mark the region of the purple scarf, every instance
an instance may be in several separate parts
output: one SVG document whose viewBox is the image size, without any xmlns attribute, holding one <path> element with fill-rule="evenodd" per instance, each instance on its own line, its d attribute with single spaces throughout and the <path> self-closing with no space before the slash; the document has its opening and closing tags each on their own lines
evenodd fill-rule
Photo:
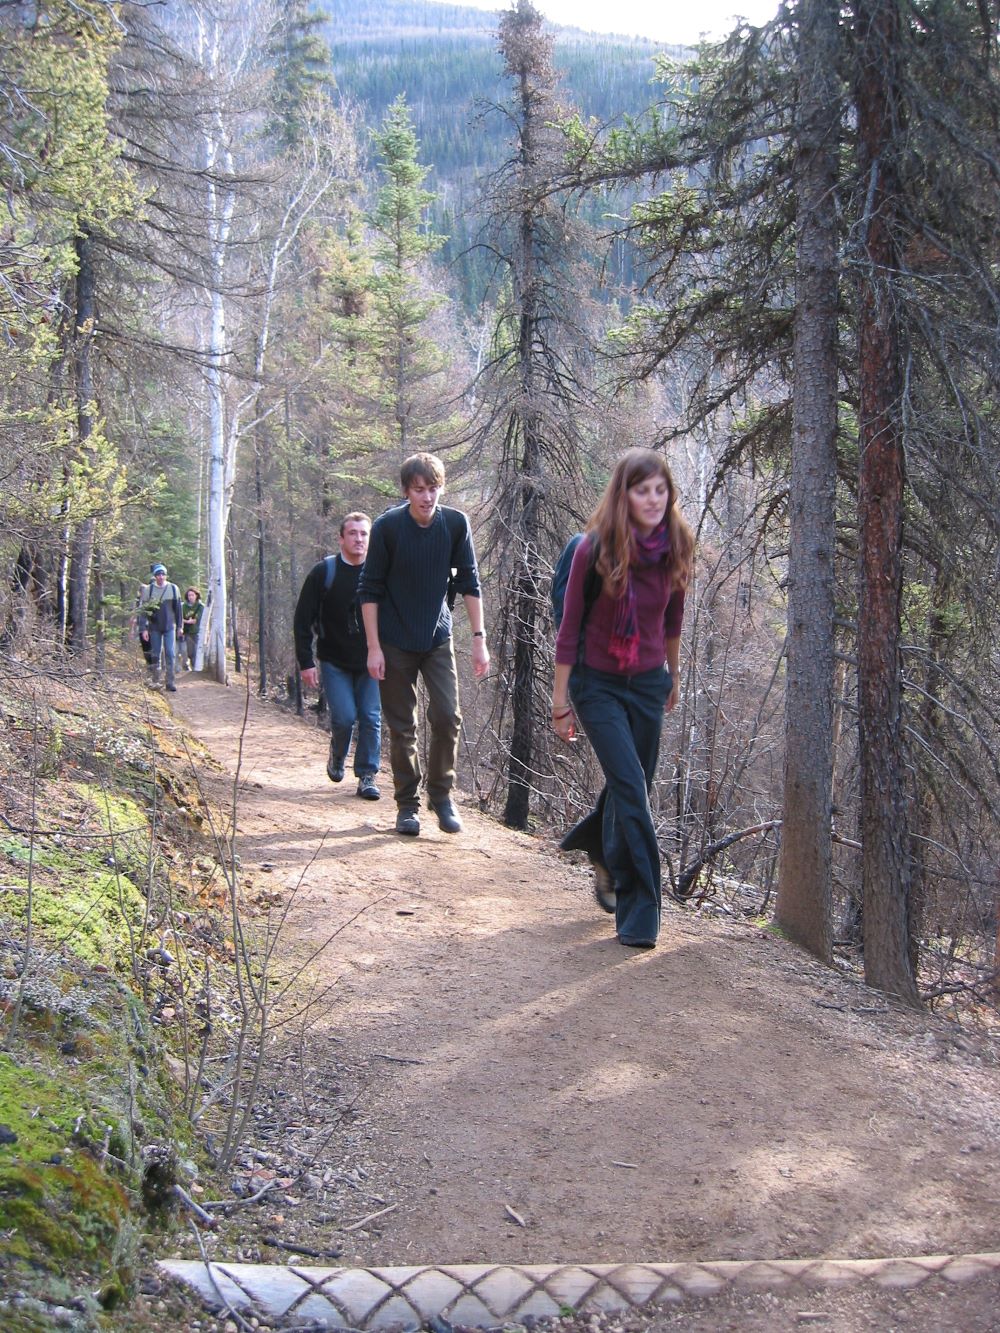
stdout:
<svg viewBox="0 0 1000 1333">
<path fill-rule="evenodd" d="M 626 585 L 621 596 L 616 601 L 612 634 L 609 645 L 609 651 L 623 673 L 633 671 L 638 664 L 640 636 L 636 612 L 636 601 L 632 573 L 633 567 L 654 565 L 663 561 L 670 550 L 671 544 L 668 522 L 665 517 L 663 521 L 648 537 L 642 537 L 632 528 L 632 551 Z"/>
</svg>

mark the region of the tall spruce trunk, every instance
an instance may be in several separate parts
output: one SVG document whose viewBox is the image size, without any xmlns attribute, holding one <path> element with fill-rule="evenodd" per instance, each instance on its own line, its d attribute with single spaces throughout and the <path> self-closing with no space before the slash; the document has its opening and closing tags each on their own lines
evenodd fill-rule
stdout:
<svg viewBox="0 0 1000 1333">
<path fill-rule="evenodd" d="M 893 158 L 896 136 L 902 135 L 897 98 L 899 17 L 896 0 L 858 0 L 857 17 L 862 46 L 857 101 L 860 180 L 867 183 L 867 203 L 862 225 L 863 255 L 859 315 L 859 595 L 858 660 L 863 919 L 865 978 L 869 984 L 915 1006 L 920 1002 L 911 961 L 908 913 L 911 875 L 907 810 L 902 778 L 900 620 L 902 585 L 902 540 L 905 469 L 901 409 L 902 382 L 900 340 L 892 278 L 899 266 L 894 236 L 898 204 Z"/>
<path fill-rule="evenodd" d="M 941 704 L 946 684 L 945 664 L 948 659 L 948 617 L 946 612 L 951 592 L 949 574 L 941 569 L 935 569 L 931 588 L 923 687 L 924 692 L 920 705 L 923 736 L 931 754 L 936 756 L 943 752 L 944 711 Z M 938 797 L 931 776 L 919 770 L 919 791 L 912 812 L 912 872 L 908 903 L 908 924 L 910 963 L 915 974 L 919 959 L 919 939 L 923 931 L 929 885 L 932 881 L 933 868 L 927 864 L 935 827 L 939 818 Z"/>
<path fill-rule="evenodd" d="M 836 474 L 838 265 L 835 191 L 839 121 L 837 69 L 838 17 L 828 0 L 803 0 L 800 10 L 799 117 L 796 198 L 798 220 L 794 344 L 793 435 L 790 490 L 790 536 L 784 748 L 784 807 L 776 921 L 790 937 L 826 962 L 832 955 L 831 900 L 832 855 L 831 834 L 833 743 L 835 487 Z"/>
<path fill-rule="evenodd" d="M 541 452 L 540 424 L 536 400 L 536 377 L 534 361 L 538 323 L 537 292 L 536 218 L 532 195 L 536 170 L 531 88 L 523 69 L 519 79 L 519 95 L 522 114 L 520 158 L 522 195 L 518 225 L 519 255 L 514 278 L 520 306 L 518 357 L 519 378 L 521 453 L 517 466 L 518 487 L 513 518 L 516 579 L 515 612 L 513 620 L 514 674 L 511 696 L 512 726 L 504 823 L 512 828 L 527 829 L 533 767 L 535 718 L 534 699 L 537 648 L 536 639 L 537 590 L 539 582 L 539 492 L 538 487 Z"/>
<path fill-rule="evenodd" d="M 77 267 L 74 342 L 74 359 L 78 441 L 81 462 L 85 465 L 90 452 L 90 440 L 94 427 L 93 407 L 94 387 L 92 358 L 96 310 L 96 278 L 93 263 L 93 247 L 89 234 L 84 229 L 76 242 Z M 95 517 L 88 515 L 71 529 L 67 586 L 67 626 L 69 645 L 76 656 L 83 657 L 87 648 L 88 624 L 88 605 L 96 526 Z"/>
<path fill-rule="evenodd" d="M 539 532 L 537 471 L 538 463 L 537 425 L 530 415 L 525 423 L 524 465 L 519 497 L 520 509 L 515 537 L 518 547 L 514 626 L 514 666 L 511 690 L 512 727 L 504 823 L 511 828 L 526 829 L 528 825 L 533 766 L 535 721 L 534 694 L 537 667 L 538 543 Z"/>
<path fill-rule="evenodd" d="M 516 550 L 516 587 L 513 622 L 514 666 L 511 693 L 512 727 L 508 768 L 508 787 L 503 819 L 507 826 L 524 830 L 528 825 L 534 754 L 535 713 L 534 699 L 537 664 L 537 613 L 539 580 L 539 474 L 541 454 L 540 426 L 534 406 L 535 380 L 532 358 L 536 315 L 532 303 L 533 279 L 531 224 L 526 218 L 522 241 L 526 280 L 520 339 L 522 416 L 521 425 L 522 447 L 513 534 Z"/>
<path fill-rule="evenodd" d="M 95 550 L 93 564 L 93 594 L 95 613 L 94 621 L 95 665 L 98 672 L 104 672 L 106 665 L 107 625 L 104 574 L 104 562 L 100 545 Z"/>
</svg>

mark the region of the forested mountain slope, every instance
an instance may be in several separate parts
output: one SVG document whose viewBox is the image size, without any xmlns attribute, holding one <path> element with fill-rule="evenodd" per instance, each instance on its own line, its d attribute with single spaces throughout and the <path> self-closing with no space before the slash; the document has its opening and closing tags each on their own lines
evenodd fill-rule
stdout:
<svg viewBox="0 0 1000 1333">
<path fill-rule="evenodd" d="M 418 0 L 390 0 L 380 5 L 367 0 L 326 0 L 330 17 L 323 33 L 331 48 L 334 79 L 342 96 L 358 105 L 367 125 L 377 127 L 395 98 L 404 93 L 420 140 L 420 157 L 430 168 L 427 184 L 438 195 L 430 211 L 432 227 L 449 238 L 440 255 L 444 263 L 456 266 L 465 303 L 474 306 L 483 277 L 464 257 L 476 234 L 475 187 L 509 152 L 509 124 L 496 108 L 507 94 L 496 37 L 497 13 Z M 655 43 L 635 38 L 600 35 L 554 26 L 556 69 L 564 78 L 563 91 L 566 108 L 602 125 L 621 123 L 625 116 L 639 116 L 654 99 L 654 56 L 663 49 Z M 599 221 L 600 207 L 590 200 L 590 220 Z M 681 46 L 667 51 L 679 56 Z"/>
<path fill-rule="evenodd" d="M 501 123 L 474 132 L 470 123 L 477 102 L 492 104 L 502 96 L 501 62 L 496 43 L 497 14 L 467 8 L 412 0 L 389 0 L 376 6 L 369 0 L 326 0 L 330 18 L 324 33 L 332 51 L 334 76 L 342 93 L 364 105 L 368 121 L 376 124 L 399 93 L 405 93 L 429 161 L 442 180 L 460 176 L 496 157 L 505 134 Z M 557 67 L 564 73 L 567 100 L 582 113 L 603 123 L 640 112 L 649 104 L 654 55 L 661 49 L 656 43 L 639 39 L 599 35 L 554 26 Z"/>
</svg>

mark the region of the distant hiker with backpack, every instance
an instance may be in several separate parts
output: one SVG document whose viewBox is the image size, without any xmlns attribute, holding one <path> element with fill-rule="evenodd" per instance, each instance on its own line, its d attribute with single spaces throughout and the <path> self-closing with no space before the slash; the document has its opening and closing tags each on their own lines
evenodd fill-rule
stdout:
<svg viewBox="0 0 1000 1333">
<path fill-rule="evenodd" d="M 152 582 L 140 588 L 137 622 L 140 638 L 144 646 L 150 685 L 157 689 L 160 684 L 160 664 L 162 655 L 166 673 L 166 691 L 176 692 L 175 675 L 177 645 L 183 629 L 181 596 L 176 584 L 167 581 L 167 569 L 161 562 L 151 566 Z"/>
<path fill-rule="evenodd" d="M 296 606 L 293 625 L 296 653 L 304 685 L 316 689 L 321 681 L 330 716 L 330 747 L 326 773 L 334 784 L 344 779 L 347 756 L 356 727 L 357 735 L 353 760 L 359 798 L 378 801 L 381 794 L 376 781 L 381 755 L 381 717 L 378 685 L 368 674 L 366 642 L 359 615 L 358 590 L 369 543 L 371 520 L 365 513 L 352 512 L 342 520 L 339 532 L 339 552 L 316 563 L 305 578 Z"/>
<path fill-rule="evenodd" d="M 198 589 L 192 586 L 186 589 L 182 606 L 183 618 L 183 639 L 182 644 L 184 652 L 183 667 L 184 671 L 194 671 L 201 622 L 205 608 Z"/>
<path fill-rule="evenodd" d="M 552 727 L 564 742 L 575 739 L 577 720 L 590 741 L 605 776 L 605 789 L 595 810 L 563 839 L 562 847 L 586 849 L 595 868 L 595 886 L 599 905 L 615 914 L 616 936 L 625 947 L 654 948 L 659 930 L 661 898 L 660 855 L 648 800 L 658 758 L 663 713 L 675 708 L 678 697 L 679 644 L 685 592 L 693 551 L 693 534 L 679 510 L 672 476 L 663 457 L 650 449 L 630 449 L 620 459 L 572 557 L 557 640 L 552 705 Z"/>
<path fill-rule="evenodd" d="M 390 752 L 397 809 L 396 833 L 418 836 L 421 774 L 417 743 L 418 677 L 423 680 L 428 696 L 429 743 L 426 782 L 428 801 L 443 831 L 456 834 L 463 826 L 452 799 L 461 722 L 452 628 L 451 601 L 462 593 L 472 633 L 471 654 L 475 677 L 486 677 L 490 659 L 485 638 L 480 582 L 469 520 L 463 512 L 439 505 L 445 479 L 444 463 L 430 453 L 418 453 L 403 461 L 400 477 L 405 503 L 382 514 L 374 523 L 359 593 L 368 649 L 368 671 L 379 682 L 384 716 L 390 732 Z"/>
</svg>

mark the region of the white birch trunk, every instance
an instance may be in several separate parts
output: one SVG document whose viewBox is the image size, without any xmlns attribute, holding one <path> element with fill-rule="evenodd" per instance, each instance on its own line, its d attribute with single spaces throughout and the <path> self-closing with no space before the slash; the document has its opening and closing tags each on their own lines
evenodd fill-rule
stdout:
<svg viewBox="0 0 1000 1333">
<path fill-rule="evenodd" d="M 201 638 L 203 666 L 218 683 L 227 683 L 226 636 L 227 617 L 226 592 L 225 536 L 228 523 L 231 485 L 226 483 L 235 470 L 226 418 L 226 364 L 228 356 L 224 291 L 227 251 L 235 205 L 235 190 L 221 182 L 232 177 L 232 156 L 227 146 L 222 115 L 218 112 L 208 123 L 203 142 L 203 159 L 206 171 L 206 221 L 209 244 L 209 327 L 206 353 L 208 406 L 208 529 L 206 610 Z M 199 53 L 203 66 L 217 75 L 221 64 L 219 24 L 207 15 L 199 14 Z"/>
</svg>

